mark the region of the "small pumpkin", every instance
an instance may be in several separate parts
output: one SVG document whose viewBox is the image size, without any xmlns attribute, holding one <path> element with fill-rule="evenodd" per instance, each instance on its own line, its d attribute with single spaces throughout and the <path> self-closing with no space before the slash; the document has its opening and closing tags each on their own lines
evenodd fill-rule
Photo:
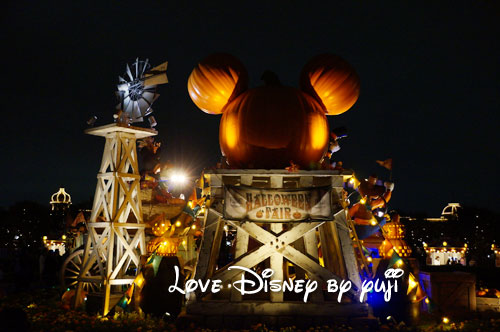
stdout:
<svg viewBox="0 0 500 332">
<path fill-rule="evenodd" d="M 359 81 L 356 74 L 348 64 L 339 57 L 327 55 L 312 59 L 304 68 L 301 75 L 301 90 L 281 85 L 274 74 L 266 72 L 262 78 L 268 83 L 264 86 L 247 90 L 248 75 L 243 65 L 235 57 L 225 54 L 215 54 L 204 59 L 195 67 L 188 80 L 188 89 L 191 99 L 202 111 L 212 114 L 223 114 L 220 125 L 219 140 L 221 151 L 232 168 L 284 168 L 292 162 L 303 168 L 309 168 L 320 161 L 327 149 L 329 140 L 329 129 L 326 114 L 339 114 L 346 111 L 357 99 L 359 92 Z"/>
</svg>

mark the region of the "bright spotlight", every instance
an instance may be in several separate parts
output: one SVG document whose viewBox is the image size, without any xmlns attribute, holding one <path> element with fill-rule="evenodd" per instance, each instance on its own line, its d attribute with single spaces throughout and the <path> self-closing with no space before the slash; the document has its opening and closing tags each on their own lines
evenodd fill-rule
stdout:
<svg viewBox="0 0 500 332">
<path fill-rule="evenodd" d="M 170 181 L 175 184 L 179 184 L 177 185 L 183 184 L 187 182 L 187 178 L 185 174 L 178 172 L 174 173 L 170 176 Z"/>
</svg>

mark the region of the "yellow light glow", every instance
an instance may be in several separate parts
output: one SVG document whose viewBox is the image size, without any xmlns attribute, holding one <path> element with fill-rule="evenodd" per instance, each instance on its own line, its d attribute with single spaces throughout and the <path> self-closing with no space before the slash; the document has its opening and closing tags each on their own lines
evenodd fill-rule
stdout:
<svg viewBox="0 0 500 332">
<path fill-rule="evenodd" d="M 373 258 L 372 260 L 372 257 L 368 257 L 367 260 L 368 262 L 372 262 Z"/>
<path fill-rule="evenodd" d="M 188 205 L 191 209 L 193 207 L 193 203 L 194 202 L 190 201 L 189 200 Z"/>
<path fill-rule="evenodd" d="M 145 280 L 141 272 L 136 278 L 134 281 L 134 282 L 139 289 L 142 288 L 143 285 Z"/>
<path fill-rule="evenodd" d="M 428 299 L 426 296 L 425 301 L 425 303 L 428 304 L 430 303 L 429 297 Z"/>
<path fill-rule="evenodd" d="M 352 176 L 349 180 L 350 185 L 351 184 L 354 184 L 355 182 L 354 176 L 353 178 Z"/>
<path fill-rule="evenodd" d="M 191 227 L 193 230 L 196 229 L 196 225 L 193 224 Z"/>
<path fill-rule="evenodd" d="M 43 240 L 46 241 L 48 237 L 47 236 L 43 236 Z"/>
<path fill-rule="evenodd" d="M 225 136 L 225 141 L 229 149 L 232 149 L 236 147 L 238 141 L 239 131 L 238 133 L 239 129 L 237 118 L 235 115 L 231 114 L 227 114 L 227 119 L 226 119 L 223 132 L 220 134 Z"/>
<path fill-rule="evenodd" d="M 360 201 L 361 204 L 365 204 L 366 203 L 366 199 L 364 196 Z"/>
<path fill-rule="evenodd" d="M 322 116 L 315 114 L 311 117 L 310 128 L 310 135 L 311 147 L 316 150 L 317 149 L 322 149 L 328 141 L 328 132 L 327 123 Z"/>
<path fill-rule="evenodd" d="M 443 244 L 443 246 L 447 246 L 448 245 L 446 241 L 444 241 Z"/>
<path fill-rule="evenodd" d="M 396 265 L 399 267 L 403 265 L 403 261 L 404 260 L 400 259 L 396 261 Z"/>
<path fill-rule="evenodd" d="M 449 318 L 445 317 L 443 317 L 442 321 L 444 324 L 448 324 L 450 322 Z"/>
<path fill-rule="evenodd" d="M 62 239 L 65 240 L 66 240 L 67 236 L 66 235 L 62 235 Z"/>
<path fill-rule="evenodd" d="M 371 225 L 374 226 L 378 225 L 377 224 L 377 221 L 374 219 L 371 220 Z"/>
<path fill-rule="evenodd" d="M 409 275 L 408 284 L 409 282 L 408 286 L 407 295 L 416 287 L 418 286 L 418 283 L 416 279 L 413 274 L 410 273 Z"/>
<path fill-rule="evenodd" d="M 175 223 L 176 227 L 180 227 L 181 226 L 181 222 L 179 221 L 178 221 Z"/>
<path fill-rule="evenodd" d="M 184 239 L 182 242 L 182 245 L 186 245 L 186 241 Z"/>
</svg>

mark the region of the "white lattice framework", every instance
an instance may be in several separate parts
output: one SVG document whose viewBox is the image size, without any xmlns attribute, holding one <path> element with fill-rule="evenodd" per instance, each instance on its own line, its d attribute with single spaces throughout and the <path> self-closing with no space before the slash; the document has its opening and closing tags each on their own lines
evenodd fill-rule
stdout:
<svg viewBox="0 0 500 332">
<path fill-rule="evenodd" d="M 300 280 L 306 276 L 321 283 L 333 278 L 339 282 L 343 279 L 352 280 L 353 288 L 347 295 L 357 298 L 361 287 L 360 272 L 361 265 L 351 235 L 354 231 L 346 210 L 342 203 L 342 190 L 344 179 L 353 175 L 349 172 L 327 171 L 302 171 L 295 173 L 278 170 L 209 170 L 204 175 L 210 187 L 204 188 L 204 194 L 210 195 L 210 204 L 205 215 L 204 232 L 195 273 L 195 280 L 221 280 L 223 286 L 241 278 L 241 270 L 229 268 L 233 266 L 241 266 L 251 269 L 264 262 L 275 272 L 271 280 L 282 280 L 286 277 L 285 260 L 295 265 L 297 276 Z M 286 188 L 309 188 L 317 186 L 331 186 L 333 220 L 313 220 L 306 222 L 268 224 L 249 221 L 240 221 L 225 219 L 223 209 L 225 196 L 224 185 L 241 185 L 259 188 L 279 189 Z M 187 314 L 206 316 L 240 316 L 257 315 L 270 316 L 304 315 L 333 317 L 340 316 L 347 317 L 366 316 L 369 309 L 367 305 L 354 300 L 350 303 L 339 303 L 328 298 L 320 288 L 311 294 L 309 303 L 286 301 L 283 292 L 270 293 L 269 297 L 256 300 L 244 299 L 235 288 L 225 287 L 220 293 L 213 295 L 197 293 L 191 296 L 187 303 L 186 310 Z M 221 240 L 226 225 L 236 230 L 234 261 L 223 267 L 218 266 Z M 250 238 L 259 245 L 251 250 L 249 246 Z M 318 243 L 321 247 L 323 264 L 319 260 Z"/>
<path fill-rule="evenodd" d="M 157 135 L 155 130 L 112 124 L 87 130 L 87 134 L 105 137 L 106 140 L 101 165 L 97 178 L 97 183 L 90 221 L 87 225 L 89 235 L 85 247 L 83 260 L 78 281 L 76 300 L 80 299 L 83 282 L 92 283 L 103 291 L 103 314 L 107 314 L 110 308 L 110 296 L 114 291 L 121 292 L 121 286 L 132 283 L 140 266 L 140 256 L 146 254 L 145 233 L 145 228 L 140 197 L 140 180 L 136 144 L 137 139 Z M 98 275 L 90 275 L 89 270 L 97 264 Z"/>
</svg>

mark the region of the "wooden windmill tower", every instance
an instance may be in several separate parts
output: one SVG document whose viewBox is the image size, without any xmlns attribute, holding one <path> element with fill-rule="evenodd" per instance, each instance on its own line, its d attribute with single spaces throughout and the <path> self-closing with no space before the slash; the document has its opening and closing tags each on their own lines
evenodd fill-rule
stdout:
<svg viewBox="0 0 500 332">
<path fill-rule="evenodd" d="M 77 306 L 80 299 L 84 283 L 89 283 L 101 291 L 90 295 L 102 300 L 101 310 L 103 314 L 107 314 L 111 307 L 114 292 L 117 301 L 122 295 L 124 286 L 132 283 L 140 267 L 140 256 L 146 254 L 145 231 L 140 192 L 140 178 L 136 140 L 157 135 L 157 130 L 130 126 L 130 122 L 139 122 L 152 113 L 151 105 L 158 96 L 155 91 L 156 84 L 167 83 L 166 71 L 166 63 L 151 69 L 147 61 L 136 60 L 131 70 L 127 64 L 126 75 L 130 80 L 121 79 L 117 89 L 122 102 L 116 107 L 120 110 L 115 116 L 116 123 L 86 130 L 87 134 L 101 136 L 106 139 L 101 165 L 97 177 L 97 183 L 90 221 L 87 225 L 89 236 L 85 246 L 75 299 Z M 149 120 L 152 127 L 157 123 L 150 115 Z"/>
<path fill-rule="evenodd" d="M 103 314 L 107 313 L 110 307 L 110 300 L 112 292 L 121 293 L 121 285 L 127 285 L 133 282 L 137 270 L 140 266 L 140 255 L 146 255 L 145 238 L 145 229 L 146 225 L 143 221 L 142 205 L 140 199 L 140 176 L 139 172 L 136 145 L 136 139 L 157 135 L 156 130 L 112 124 L 87 130 L 87 134 L 105 137 L 106 141 L 97 183 L 90 221 L 87 225 L 89 236 L 85 246 L 85 250 L 78 285 L 76 299 L 80 298 L 83 282 L 93 283 L 104 292 L 98 295 L 103 299 Z M 97 264 L 99 275 L 88 275 L 90 270 Z"/>
</svg>

